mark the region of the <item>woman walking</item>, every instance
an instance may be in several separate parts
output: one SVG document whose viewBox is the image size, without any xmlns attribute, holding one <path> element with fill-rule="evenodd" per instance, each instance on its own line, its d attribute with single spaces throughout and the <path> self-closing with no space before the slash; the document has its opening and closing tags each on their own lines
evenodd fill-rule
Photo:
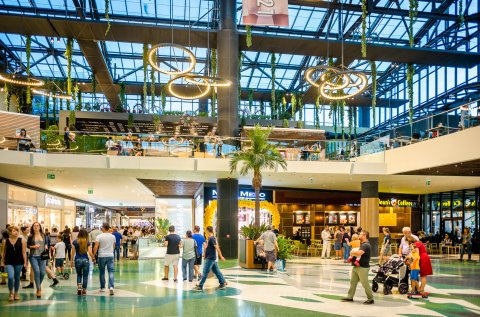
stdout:
<svg viewBox="0 0 480 317">
<path fill-rule="evenodd" d="M 183 239 L 183 244 L 182 267 L 183 281 L 187 281 L 187 276 L 190 283 L 193 281 L 194 264 L 196 259 L 195 252 L 196 243 L 194 239 L 192 239 L 192 233 L 189 229 L 186 233 L 186 239 Z M 188 267 L 188 276 L 187 274 L 187 265 Z"/>
<path fill-rule="evenodd" d="M 383 230 L 384 237 L 381 249 L 381 253 L 379 257 L 379 264 L 381 265 L 387 261 L 388 257 L 391 253 L 391 237 L 389 228 L 385 227 L 381 230 Z"/>
<path fill-rule="evenodd" d="M 19 229 L 15 226 L 9 226 L 8 229 L 9 238 L 4 240 L 2 244 L 2 257 L 1 266 L 6 268 L 8 275 L 9 301 L 11 301 L 20 299 L 18 292 L 20 285 L 20 279 L 22 268 L 27 267 L 26 245 L 26 241 L 19 237 Z"/>
<path fill-rule="evenodd" d="M 465 252 L 465 250 L 468 254 L 468 261 L 471 261 L 472 251 L 472 237 L 470 232 L 470 228 L 465 228 L 463 229 L 461 250 L 460 261 L 463 261 L 463 256 Z"/>
<path fill-rule="evenodd" d="M 351 240 L 351 229 L 347 227 L 343 235 L 342 244 L 344 248 L 343 259 L 344 257 L 344 263 L 347 263 L 350 255 L 350 248 L 351 250 L 349 243 Z"/>
<path fill-rule="evenodd" d="M 48 252 L 48 247 L 47 238 L 43 232 L 41 225 L 36 221 L 32 226 L 30 231 L 30 235 L 27 242 L 27 246 L 30 250 L 30 261 L 34 274 L 34 278 L 36 289 L 37 289 L 36 294 L 37 298 L 41 298 L 41 285 L 45 276 L 46 272 L 46 260 L 42 259 L 41 255 L 46 249 Z"/>
<path fill-rule="evenodd" d="M 89 263 L 89 256 L 94 259 L 88 233 L 85 229 L 81 228 L 79 232 L 76 240 L 73 241 L 72 246 L 72 258 L 75 262 L 71 261 L 71 266 L 75 265 L 77 276 L 77 295 L 87 295 L 86 291 L 88 283 Z"/>
</svg>

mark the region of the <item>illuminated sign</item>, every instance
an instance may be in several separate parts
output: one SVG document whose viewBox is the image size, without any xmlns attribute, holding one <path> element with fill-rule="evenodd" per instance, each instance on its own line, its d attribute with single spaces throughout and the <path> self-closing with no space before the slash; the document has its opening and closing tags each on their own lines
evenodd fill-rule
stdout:
<svg viewBox="0 0 480 317">
<path fill-rule="evenodd" d="M 206 187 L 204 191 L 204 202 L 207 206 L 211 200 L 218 200 L 218 190 L 213 187 Z M 255 190 L 240 187 L 238 193 L 238 200 L 255 200 Z M 261 190 L 259 196 L 259 201 L 266 201 L 273 202 L 273 190 Z"/>
<path fill-rule="evenodd" d="M 246 25 L 256 25 L 279 26 L 289 26 L 288 7 L 288 0 L 243 0 L 242 4 L 243 18 L 243 23 Z"/>
<path fill-rule="evenodd" d="M 50 206 L 61 206 L 62 204 L 61 200 L 60 199 L 48 194 L 45 194 L 45 207 Z"/>
<path fill-rule="evenodd" d="M 242 190 L 240 190 L 239 193 L 238 199 L 241 200 L 255 200 L 255 198 L 256 196 L 254 191 Z M 266 199 L 266 195 L 264 192 L 260 192 L 259 194 L 259 198 L 260 200 L 264 200 Z M 217 199 L 217 191 L 214 189 L 212 189 L 212 197 L 213 199 Z"/>
<path fill-rule="evenodd" d="M 418 204 L 417 201 L 412 201 L 403 199 L 391 198 L 390 199 L 380 200 L 379 201 L 379 206 L 386 207 L 417 207 Z"/>
</svg>

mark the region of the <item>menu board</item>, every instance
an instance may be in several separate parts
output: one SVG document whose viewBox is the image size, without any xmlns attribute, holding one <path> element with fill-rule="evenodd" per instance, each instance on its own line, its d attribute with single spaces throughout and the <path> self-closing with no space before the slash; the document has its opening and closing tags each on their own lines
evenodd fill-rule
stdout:
<svg viewBox="0 0 480 317">
<path fill-rule="evenodd" d="M 333 225 L 352 226 L 356 226 L 357 224 L 357 212 L 329 212 L 326 216 L 327 225 Z"/>
</svg>

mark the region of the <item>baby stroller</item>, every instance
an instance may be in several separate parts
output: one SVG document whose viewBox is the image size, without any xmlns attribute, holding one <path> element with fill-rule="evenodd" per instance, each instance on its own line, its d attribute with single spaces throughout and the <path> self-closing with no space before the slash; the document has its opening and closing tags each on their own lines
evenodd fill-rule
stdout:
<svg viewBox="0 0 480 317">
<path fill-rule="evenodd" d="M 408 291 L 408 281 L 407 268 L 402 258 L 398 255 L 394 253 L 386 263 L 380 266 L 378 270 L 371 270 L 376 274 L 372 282 L 372 290 L 377 293 L 379 286 L 379 284 L 383 284 L 383 291 L 384 295 L 388 295 L 392 293 L 391 291 L 393 287 L 398 287 L 399 294 L 406 294 Z"/>
</svg>

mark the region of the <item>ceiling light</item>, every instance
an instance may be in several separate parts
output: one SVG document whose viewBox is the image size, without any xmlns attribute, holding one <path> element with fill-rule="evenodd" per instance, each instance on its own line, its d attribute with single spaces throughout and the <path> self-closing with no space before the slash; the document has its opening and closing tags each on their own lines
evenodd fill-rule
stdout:
<svg viewBox="0 0 480 317">
<path fill-rule="evenodd" d="M 202 86 L 195 84 L 195 87 L 199 88 L 200 93 L 199 93 L 195 95 L 194 94 L 190 95 L 183 95 L 174 90 L 173 85 L 176 80 L 181 79 L 183 79 L 187 76 L 177 76 L 179 77 L 172 78 L 167 84 L 167 91 L 174 96 L 180 99 L 198 99 L 206 96 L 210 93 L 211 87 L 207 79 L 200 79 L 203 81 L 204 85 Z M 204 90 L 202 92 L 201 86 Z"/>
<path fill-rule="evenodd" d="M 30 77 L 21 76 L 13 74 L 0 73 L 0 80 L 6 82 L 11 83 L 17 85 L 30 86 L 39 87 L 44 85 L 44 81 Z"/>
<path fill-rule="evenodd" d="M 151 47 L 147 54 L 150 65 L 158 71 L 165 74 L 172 76 L 176 76 L 186 74 L 192 71 L 196 64 L 196 58 L 190 50 L 183 46 L 177 44 L 169 43 L 160 43 L 162 44 L 157 44 Z M 190 64 L 188 68 L 184 70 L 170 71 L 160 68 L 157 63 L 156 58 L 156 53 L 159 49 L 165 47 L 170 47 L 176 49 L 182 50 L 184 52 L 188 55 L 190 60 Z"/>
<path fill-rule="evenodd" d="M 190 74 L 185 76 L 185 81 L 191 83 L 201 86 L 206 86 L 208 85 L 212 87 L 227 87 L 231 86 L 232 82 L 229 80 L 218 77 L 213 77 L 198 75 L 190 75 Z"/>
<path fill-rule="evenodd" d="M 68 100 L 72 100 L 72 96 L 67 94 L 60 93 L 58 92 L 54 94 L 46 90 L 40 89 L 32 89 L 32 92 L 37 95 L 41 95 L 43 96 L 50 97 L 58 99 Z"/>
</svg>

